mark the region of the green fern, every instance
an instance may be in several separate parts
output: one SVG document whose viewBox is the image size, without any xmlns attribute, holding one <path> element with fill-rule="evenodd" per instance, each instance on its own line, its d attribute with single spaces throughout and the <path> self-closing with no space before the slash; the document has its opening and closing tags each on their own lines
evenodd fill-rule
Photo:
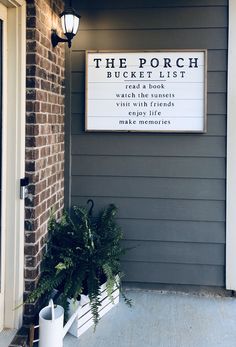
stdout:
<svg viewBox="0 0 236 347">
<path fill-rule="evenodd" d="M 60 221 L 56 221 L 51 215 L 48 227 L 49 234 L 47 246 L 47 250 L 42 263 L 42 273 L 36 289 L 26 298 L 26 303 L 32 303 L 43 297 L 48 296 L 55 288 L 59 293 L 57 301 L 67 312 L 68 306 L 68 297 L 77 300 L 82 293 L 89 296 L 94 324 L 95 328 L 99 320 L 100 294 L 100 287 L 106 280 L 107 284 L 107 291 L 110 298 L 113 302 L 112 294 L 115 287 L 119 287 L 121 291 L 121 295 L 129 306 L 132 302 L 124 294 L 121 287 L 121 283 L 118 283 L 116 276 L 121 274 L 120 263 L 120 257 L 124 254 L 124 250 L 120 243 L 123 237 L 122 230 L 115 220 L 117 212 L 116 206 L 112 204 L 100 212 L 96 218 L 92 217 L 87 208 L 79 206 L 74 206 L 70 214 L 64 211 Z"/>
<path fill-rule="evenodd" d="M 114 304 L 114 300 L 113 295 L 112 295 L 115 288 L 116 287 L 120 287 L 116 285 L 118 284 L 117 283 L 116 278 L 113 273 L 111 267 L 110 268 L 109 264 L 104 264 L 103 267 L 104 274 L 105 274 L 107 279 L 106 284 L 106 289 L 109 297 L 112 303 Z"/>
</svg>

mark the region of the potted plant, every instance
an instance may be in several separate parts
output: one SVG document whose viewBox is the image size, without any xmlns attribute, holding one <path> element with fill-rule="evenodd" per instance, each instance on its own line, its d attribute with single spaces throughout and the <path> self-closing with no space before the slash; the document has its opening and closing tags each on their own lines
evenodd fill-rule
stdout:
<svg viewBox="0 0 236 347">
<path fill-rule="evenodd" d="M 95 327 L 99 319 L 99 309 L 101 305 L 101 295 L 105 285 L 106 292 L 112 302 L 113 301 L 112 292 L 118 287 L 126 303 L 131 306 L 131 301 L 126 297 L 121 288 L 121 284 L 118 278 L 121 277 L 120 258 L 124 253 L 124 249 L 120 243 L 123 235 L 120 227 L 115 220 L 117 209 L 115 205 L 111 204 L 99 213 L 97 217 L 93 217 L 90 209 L 78 206 L 73 207 L 71 215 L 64 211 L 61 221 L 57 221 L 52 217 L 49 224 L 49 236 L 47 246 L 47 250 L 42 263 L 42 271 L 40 279 L 36 288 L 28 297 L 26 302 L 30 303 L 35 301 L 42 297 L 48 298 L 56 288 L 57 294 L 57 303 L 63 306 L 67 313 L 70 302 L 80 299 L 82 295 L 87 295 Z"/>
</svg>

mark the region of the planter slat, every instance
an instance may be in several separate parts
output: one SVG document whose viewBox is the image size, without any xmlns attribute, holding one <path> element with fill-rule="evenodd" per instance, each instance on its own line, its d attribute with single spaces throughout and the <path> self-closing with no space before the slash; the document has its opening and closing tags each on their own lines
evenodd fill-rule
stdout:
<svg viewBox="0 0 236 347">
<path fill-rule="evenodd" d="M 82 303 L 78 302 L 74 303 L 73 300 L 70 300 L 69 313 L 69 317 L 74 313 L 79 304 L 80 306 L 78 310 L 78 315 L 74 322 L 69 330 L 69 333 L 76 337 L 80 336 L 89 328 L 93 325 L 93 317 L 91 312 L 91 308 L 88 296 L 83 296 Z M 111 301 L 106 289 L 106 283 L 101 286 L 101 294 L 100 299 L 101 305 L 99 308 L 99 315 L 101 319 L 104 315 L 108 312 L 119 302 L 119 289 L 115 288 L 112 294 L 113 302 Z"/>
<path fill-rule="evenodd" d="M 91 319 L 88 321 L 82 326 L 78 328 L 76 328 L 75 333 L 74 335 L 70 330 L 69 332 L 73 335 L 77 337 L 81 336 L 84 332 L 88 330 L 93 324 L 93 320 Z M 100 317 L 102 317 L 112 309 L 115 305 L 119 303 L 119 298 L 118 296 L 115 300 L 114 298 L 114 304 L 113 304 L 110 302 L 105 308 L 101 310 L 100 315 Z"/>
<path fill-rule="evenodd" d="M 79 317 L 80 318 L 78 322 L 78 327 L 82 326 L 85 323 L 89 320 L 92 319 L 92 314 L 90 309 L 87 313 L 82 316 L 81 316 L 79 311 Z M 101 305 L 99 309 L 99 315 L 101 318 L 101 314 L 106 307 L 108 305 L 113 306 L 113 304 L 108 296 L 107 295 L 101 303 Z M 113 292 L 113 299 L 117 298 L 119 294 L 119 290 Z M 89 306 L 90 308 L 90 305 Z"/>
</svg>

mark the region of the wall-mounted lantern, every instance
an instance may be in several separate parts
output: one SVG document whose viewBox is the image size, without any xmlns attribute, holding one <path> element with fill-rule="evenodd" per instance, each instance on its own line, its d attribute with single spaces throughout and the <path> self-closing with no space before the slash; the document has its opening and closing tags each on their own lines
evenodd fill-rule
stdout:
<svg viewBox="0 0 236 347">
<path fill-rule="evenodd" d="M 63 32 L 67 39 L 59 37 L 57 34 L 56 30 L 52 30 L 51 40 L 53 47 L 56 47 L 59 42 L 68 42 L 68 46 L 70 49 L 71 45 L 71 42 L 73 38 L 76 34 L 78 30 L 81 16 L 76 12 L 76 10 L 71 7 L 65 9 L 60 15 L 61 20 L 61 24 Z"/>
</svg>

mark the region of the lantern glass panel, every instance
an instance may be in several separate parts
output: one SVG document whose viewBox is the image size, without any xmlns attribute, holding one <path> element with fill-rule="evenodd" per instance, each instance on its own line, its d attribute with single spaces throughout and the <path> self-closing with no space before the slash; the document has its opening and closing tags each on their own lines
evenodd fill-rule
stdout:
<svg viewBox="0 0 236 347">
<path fill-rule="evenodd" d="M 61 18 L 61 24 L 64 35 L 66 32 L 65 23 L 64 18 L 65 20 L 64 16 L 65 18 L 64 14 Z"/>
<path fill-rule="evenodd" d="M 74 15 L 70 14 L 66 14 L 61 17 L 61 21 L 62 27 L 64 34 L 67 33 L 71 33 L 73 32 L 74 20 Z"/>
<path fill-rule="evenodd" d="M 79 24 L 79 18 L 75 16 L 74 17 L 74 24 L 73 29 L 73 33 L 75 36 L 78 30 Z"/>
</svg>

